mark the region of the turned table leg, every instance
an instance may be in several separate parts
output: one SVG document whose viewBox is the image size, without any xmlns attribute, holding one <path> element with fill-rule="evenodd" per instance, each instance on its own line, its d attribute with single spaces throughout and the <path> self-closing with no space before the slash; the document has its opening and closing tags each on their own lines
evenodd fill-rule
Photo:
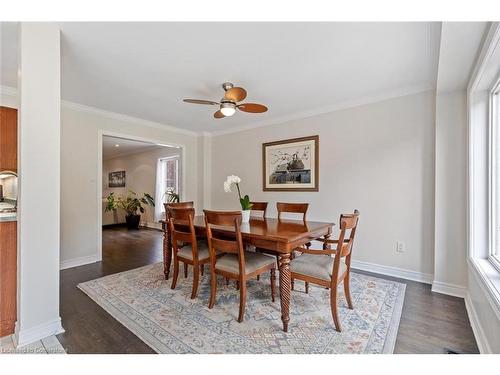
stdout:
<svg viewBox="0 0 500 375">
<path fill-rule="evenodd" d="M 328 233 L 323 236 L 324 239 L 327 240 L 330 238 L 332 233 L 331 232 L 331 227 L 328 232 Z M 325 250 L 331 248 L 331 246 L 325 242 L 323 244 L 323 249 Z"/>
<path fill-rule="evenodd" d="M 284 332 L 288 332 L 289 314 L 290 303 L 291 293 L 291 273 L 289 268 L 290 258 L 290 254 L 286 253 L 287 254 L 280 254 L 279 261 L 279 280 L 280 296 L 281 308 L 283 327 Z"/>
<path fill-rule="evenodd" d="M 169 276 L 170 268 L 172 257 L 172 249 L 170 241 L 170 236 L 168 228 L 166 224 L 163 224 L 164 235 L 163 244 L 163 255 L 164 273 L 165 279 L 168 280 Z"/>
</svg>

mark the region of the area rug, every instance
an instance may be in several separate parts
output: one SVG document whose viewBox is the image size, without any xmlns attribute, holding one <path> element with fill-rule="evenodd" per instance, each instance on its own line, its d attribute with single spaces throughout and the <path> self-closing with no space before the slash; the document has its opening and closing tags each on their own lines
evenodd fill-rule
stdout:
<svg viewBox="0 0 500 375">
<path fill-rule="evenodd" d="M 405 284 L 355 273 L 351 277 L 351 288 L 354 310 L 348 310 L 343 293 L 339 295 L 339 312 L 343 329 L 340 334 L 334 328 L 329 301 L 329 289 L 311 285 L 308 295 L 304 293 L 304 283 L 296 281 L 291 300 L 289 333 L 282 332 L 279 297 L 271 303 L 269 276 L 248 282 L 246 311 L 243 323 L 237 323 L 239 295 L 233 282 L 227 287 L 223 279 L 219 280 L 216 304 L 212 310 L 207 308 L 210 291 L 210 276 L 207 272 L 202 278 L 197 299 L 190 300 L 192 277 L 185 279 L 181 273 L 175 290 L 170 289 L 171 280 L 164 280 L 162 263 L 158 263 L 79 284 L 79 288 L 127 328 L 158 353 L 267 353 L 271 354 L 292 353 L 393 353 L 405 294 Z"/>
</svg>

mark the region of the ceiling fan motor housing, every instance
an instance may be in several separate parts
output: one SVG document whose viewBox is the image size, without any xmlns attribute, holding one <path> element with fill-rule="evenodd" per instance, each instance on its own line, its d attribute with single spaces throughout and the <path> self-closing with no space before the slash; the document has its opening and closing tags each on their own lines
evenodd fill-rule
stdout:
<svg viewBox="0 0 500 375">
<path fill-rule="evenodd" d="M 227 91 L 235 86 L 233 84 L 229 82 L 226 82 L 222 84 L 223 89 L 226 91 Z"/>
</svg>

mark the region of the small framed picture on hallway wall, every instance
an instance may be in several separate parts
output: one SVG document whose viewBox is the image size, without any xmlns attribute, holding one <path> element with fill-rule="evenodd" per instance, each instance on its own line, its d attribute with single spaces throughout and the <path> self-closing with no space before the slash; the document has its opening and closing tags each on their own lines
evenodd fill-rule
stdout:
<svg viewBox="0 0 500 375">
<path fill-rule="evenodd" d="M 263 170 L 263 191 L 319 191 L 319 135 L 314 136 L 304 137 L 264 143 L 262 148 Z"/>
<path fill-rule="evenodd" d="M 126 172 L 124 171 L 118 171 L 114 172 L 110 172 L 109 175 L 109 182 L 108 186 L 111 188 L 125 187 L 126 185 Z"/>
</svg>

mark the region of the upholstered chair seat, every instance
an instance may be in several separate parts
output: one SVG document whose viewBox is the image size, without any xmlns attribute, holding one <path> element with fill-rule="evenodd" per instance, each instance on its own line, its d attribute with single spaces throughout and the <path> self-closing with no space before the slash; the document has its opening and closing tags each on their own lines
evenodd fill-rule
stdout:
<svg viewBox="0 0 500 375">
<path fill-rule="evenodd" d="M 245 259 L 245 270 L 246 274 L 250 274 L 263 267 L 274 264 L 275 260 L 274 257 L 268 256 L 268 255 L 245 251 L 244 255 Z M 217 270 L 228 272 L 235 274 L 239 274 L 239 262 L 237 254 L 226 254 L 219 258 L 215 266 Z"/>
<path fill-rule="evenodd" d="M 207 243 L 205 242 L 198 242 L 198 260 L 200 261 L 205 260 L 210 258 L 210 255 Z M 177 253 L 177 256 L 186 259 L 193 260 L 193 253 L 192 249 L 190 245 L 186 245 L 180 249 Z"/>
<path fill-rule="evenodd" d="M 303 255 L 295 258 L 293 262 L 290 263 L 290 270 L 295 273 L 327 281 L 330 281 L 332 275 L 334 258 L 328 255 L 321 255 L 303 254 Z M 344 261 L 340 261 L 338 278 L 340 278 L 344 273 L 346 271 L 347 267 Z"/>
</svg>

